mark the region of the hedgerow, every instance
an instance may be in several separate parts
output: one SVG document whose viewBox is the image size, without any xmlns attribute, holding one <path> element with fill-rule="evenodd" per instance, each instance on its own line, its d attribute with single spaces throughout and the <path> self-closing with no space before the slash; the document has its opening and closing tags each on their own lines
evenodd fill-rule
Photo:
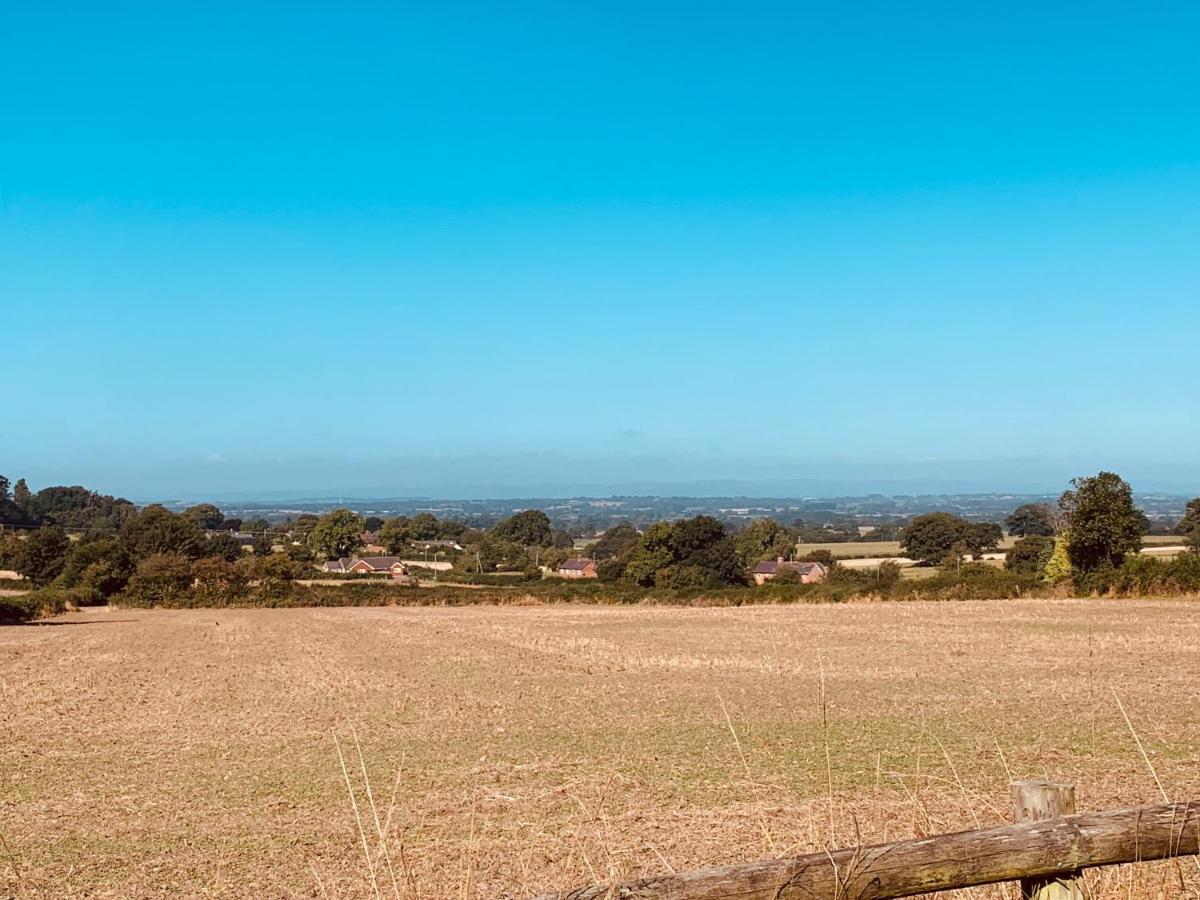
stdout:
<svg viewBox="0 0 1200 900">
<path fill-rule="evenodd" d="M 91 589 L 75 588 L 45 588 L 13 597 L 0 597 L 0 623 L 23 622 L 54 615 L 86 605 L 94 604 L 100 600 L 98 593 Z"/>
</svg>

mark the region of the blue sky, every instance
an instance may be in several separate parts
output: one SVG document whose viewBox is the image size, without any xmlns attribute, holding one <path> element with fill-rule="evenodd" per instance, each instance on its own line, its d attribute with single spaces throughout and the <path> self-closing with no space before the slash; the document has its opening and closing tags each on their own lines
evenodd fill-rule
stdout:
<svg viewBox="0 0 1200 900">
<path fill-rule="evenodd" d="M 1200 416 L 1193 398 L 1200 319 L 1200 60 L 1197 4 L 704 3 L 570 4 L 117 4 L 0 10 L 0 370 L 7 388 L 0 428 L 0 472 L 37 483 L 79 482 L 141 498 L 243 492 L 540 493 L 735 480 L 749 485 L 893 480 L 999 489 L 1056 489 L 1070 475 L 1111 466 L 1146 488 L 1200 489 Z"/>
</svg>

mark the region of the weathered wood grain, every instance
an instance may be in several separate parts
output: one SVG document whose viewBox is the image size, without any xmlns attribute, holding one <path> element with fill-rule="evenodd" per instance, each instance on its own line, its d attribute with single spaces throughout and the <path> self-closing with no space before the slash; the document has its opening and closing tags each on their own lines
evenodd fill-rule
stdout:
<svg viewBox="0 0 1200 900">
<path fill-rule="evenodd" d="M 1076 810 L 1074 785 L 1050 782 L 1046 780 L 1023 780 L 1012 783 L 1015 821 L 1021 823 L 1051 820 L 1075 814 Z M 1083 900 L 1082 883 L 1077 870 L 1048 877 L 1021 878 L 1020 888 L 1022 900 Z"/>
<path fill-rule="evenodd" d="M 1179 803 L 1102 812 L 814 854 L 714 868 L 605 886 L 597 885 L 542 896 L 536 900 L 882 900 L 1027 878 L 1046 877 L 1087 868 L 1200 853 L 1200 800 Z"/>
</svg>

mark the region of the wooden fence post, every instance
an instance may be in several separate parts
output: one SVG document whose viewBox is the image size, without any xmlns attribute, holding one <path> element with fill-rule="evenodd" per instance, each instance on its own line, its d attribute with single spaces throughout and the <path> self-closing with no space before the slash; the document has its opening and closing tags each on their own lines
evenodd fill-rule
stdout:
<svg viewBox="0 0 1200 900">
<path fill-rule="evenodd" d="M 1017 823 L 1031 823 L 1075 814 L 1075 786 L 1042 780 L 1024 780 L 1011 783 Z M 1021 900 L 1083 900 L 1082 881 L 1077 871 L 1048 878 L 1021 878 Z"/>
</svg>

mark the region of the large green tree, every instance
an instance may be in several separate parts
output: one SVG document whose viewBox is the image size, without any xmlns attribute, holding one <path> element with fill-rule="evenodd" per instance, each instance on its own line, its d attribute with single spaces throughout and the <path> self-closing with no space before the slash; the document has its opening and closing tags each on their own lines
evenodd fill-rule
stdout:
<svg viewBox="0 0 1200 900">
<path fill-rule="evenodd" d="M 638 546 L 630 553 L 624 568 L 624 578 L 643 587 L 655 587 L 660 572 L 665 572 L 675 561 L 672 526 L 668 523 L 662 522 L 648 526 L 641 536 Z"/>
<path fill-rule="evenodd" d="M 745 571 L 732 540 L 721 522 L 710 516 L 698 516 L 671 523 L 657 523 L 644 530 L 637 547 L 626 558 L 623 577 L 644 587 L 662 587 L 689 588 L 744 584 L 746 580 Z"/>
<path fill-rule="evenodd" d="M 349 509 L 338 509 L 321 516 L 308 534 L 308 545 L 313 552 L 326 558 L 338 558 L 347 556 L 362 546 L 363 519 Z"/>
<path fill-rule="evenodd" d="M 210 503 L 203 503 L 188 508 L 182 513 L 185 517 L 192 518 L 203 530 L 215 530 L 221 527 L 224 520 L 224 515 L 218 507 Z"/>
<path fill-rule="evenodd" d="M 984 553 L 997 548 L 1004 535 L 999 525 L 989 522 L 969 523 L 965 530 L 962 540 L 966 545 L 970 553 L 978 558 Z"/>
<path fill-rule="evenodd" d="M 32 493 L 28 487 L 25 478 L 20 478 L 13 487 L 12 496 L 12 502 L 21 510 L 27 513 L 31 513 Z"/>
<path fill-rule="evenodd" d="M 551 546 L 553 542 L 550 518 L 541 510 L 531 509 L 519 512 L 500 522 L 491 530 L 490 535 L 496 540 L 513 542 L 528 547 L 544 547 Z"/>
<path fill-rule="evenodd" d="M 441 532 L 440 523 L 436 516 L 427 512 L 422 512 L 412 517 L 408 524 L 410 539 L 420 541 L 439 539 Z"/>
<path fill-rule="evenodd" d="M 38 586 L 44 586 L 53 581 L 63 570 L 70 548 L 70 541 L 67 533 L 57 526 L 43 526 L 29 534 L 18 553 L 15 563 L 15 570 Z"/>
<path fill-rule="evenodd" d="M 1037 536 L 1053 536 L 1055 532 L 1053 511 L 1048 505 L 1039 503 L 1028 503 L 1017 507 L 1005 520 L 1005 526 L 1010 534 L 1018 537 Z"/>
<path fill-rule="evenodd" d="M 28 516 L 16 506 L 12 499 L 11 488 L 11 483 L 7 477 L 0 476 L 0 525 L 9 524 L 28 524 Z"/>
<path fill-rule="evenodd" d="M 743 565 L 748 567 L 757 562 L 784 557 L 789 557 L 795 552 L 796 538 L 794 534 L 772 518 L 759 518 L 750 523 L 747 527 L 734 536 L 734 546 Z"/>
<path fill-rule="evenodd" d="M 598 561 L 603 561 L 620 558 L 624 556 L 637 546 L 641 536 L 637 529 L 631 523 L 623 522 L 612 526 L 603 533 L 598 541 L 589 548 L 589 552 L 592 558 Z"/>
<path fill-rule="evenodd" d="M 110 532 L 118 528 L 129 518 L 136 514 L 136 508 L 130 501 L 96 493 L 81 486 L 53 486 L 44 488 L 31 496 L 26 505 L 28 513 L 39 522 L 47 524 L 56 524 L 68 529 Z"/>
<path fill-rule="evenodd" d="M 962 545 L 965 551 L 970 549 L 966 539 L 972 524 L 949 512 L 934 512 L 917 516 L 903 532 L 901 546 L 909 557 L 923 564 L 938 564 L 944 561 L 957 545 Z"/>
<path fill-rule="evenodd" d="M 1073 567 L 1086 573 L 1105 566 L 1120 566 L 1126 556 L 1138 551 L 1148 524 L 1145 515 L 1134 506 L 1131 486 L 1115 473 L 1103 471 L 1094 476 L 1072 479 L 1072 489 L 1064 492 L 1060 500 L 1060 506 L 1065 516 L 1070 535 L 1067 551 Z"/>
<path fill-rule="evenodd" d="M 172 513 L 160 505 L 150 505 L 124 523 L 120 532 L 120 537 L 135 558 L 139 560 L 157 554 L 178 554 L 193 560 L 202 556 L 206 541 L 204 533 L 194 519 Z"/>
<path fill-rule="evenodd" d="M 408 546 L 411 540 L 410 520 L 406 517 L 401 516 L 386 520 L 378 531 L 377 536 L 380 542 L 385 546 L 389 553 L 396 554 L 402 553 Z"/>
</svg>

